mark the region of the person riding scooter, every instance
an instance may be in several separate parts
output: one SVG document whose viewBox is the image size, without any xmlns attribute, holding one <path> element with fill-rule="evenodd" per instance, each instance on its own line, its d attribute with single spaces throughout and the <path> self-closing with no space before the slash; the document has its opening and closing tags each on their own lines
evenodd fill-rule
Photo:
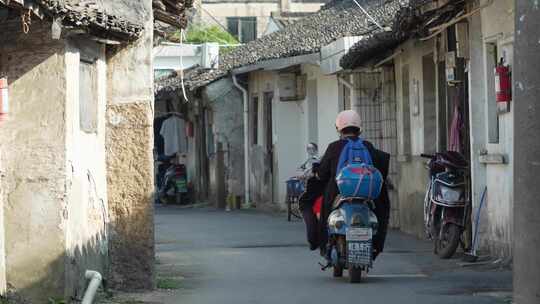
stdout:
<svg viewBox="0 0 540 304">
<path fill-rule="evenodd" d="M 349 139 L 355 140 L 359 138 L 362 132 L 360 115 L 352 109 L 339 113 L 336 120 L 336 128 L 340 136 L 340 139 L 330 144 L 327 149 L 316 171 L 316 177 L 308 180 L 305 192 L 300 199 L 300 206 L 306 226 L 308 240 L 311 250 L 321 249 L 321 254 L 325 255 L 325 251 L 328 238 L 327 227 L 327 219 L 332 209 L 333 202 L 339 194 L 338 187 L 336 181 L 336 173 L 341 153 Z M 373 237 L 374 258 L 383 251 L 389 219 L 390 209 L 390 204 L 386 182 L 384 182 L 380 195 L 375 201 L 375 212 L 379 225 L 378 233 Z M 385 181 L 389 170 L 389 160 L 390 156 L 388 153 L 378 150 L 368 141 L 363 141 L 373 161 L 373 164 L 381 173 Z M 320 195 L 324 196 L 323 203 L 321 209 L 320 219 L 318 219 L 313 210 L 314 203 Z"/>
</svg>

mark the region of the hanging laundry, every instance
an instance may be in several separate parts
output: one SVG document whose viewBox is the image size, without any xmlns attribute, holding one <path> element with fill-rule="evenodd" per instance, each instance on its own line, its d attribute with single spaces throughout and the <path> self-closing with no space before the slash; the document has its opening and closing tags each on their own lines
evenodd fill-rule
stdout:
<svg viewBox="0 0 540 304">
<path fill-rule="evenodd" d="M 162 117 L 158 117 L 154 119 L 154 143 L 155 153 L 158 155 L 164 155 L 165 144 L 163 136 L 160 134 L 161 130 L 163 124 L 167 118 L 167 117 L 163 116 Z"/>
<path fill-rule="evenodd" d="M 462 119 L 457 100 L 455 100 L 454 103 L 453 116 L 450 129 L 449 144 L 449 151 L 461 152 L 461 135 L 462 123 Z"/>
<path fill-rule="evenodd" d="M 160 133 L 164 140 L 164 154 L 168 156 L 174 155 L 176 153 L 187 153 L 187 139 L 185 129 L 185 121 L 177 116 L 173 115 L 164 121 L 161 129 Z"/>
</svg>

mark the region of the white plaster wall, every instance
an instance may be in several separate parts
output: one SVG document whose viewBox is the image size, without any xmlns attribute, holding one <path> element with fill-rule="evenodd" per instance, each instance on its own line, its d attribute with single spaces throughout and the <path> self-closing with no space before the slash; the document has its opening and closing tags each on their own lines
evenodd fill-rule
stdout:
<svg viewBox="0 0 540 304">
<path fill-rule="evenodd" d="M 262 102 L 264 92 L 274 91 L 273 110 L 274 177 L 274 202 L 284 204 L 286 193 L 285 181 L 298 173 L 297 168 L 307 159 L 306 146 L 309 142 L 308 99 L 296 101 L 283 102 L 279 100 L 279 89 L 277 85 L 277 72 L 265 71 L 267 72 L 254 72 L 250 74 L 249 90 L 250 100 L 254 96 L 259 96 L 259 146 L 264 146 L 265 141 L 264 116 Z M 311 65 L 302 65 L 302 73 L 306 74 L 308 80 L 317 80 L 317 121 L 319 153 L 323 155 L 329 143 L 339 139 L 335 128 L 335 119 L 339 112 L 338 95 L 338 81 L 335 75 L 323 75 L 319 66 Z"/>
<path fill-rule="evenodd" d="M 289 178 L 298 174 L 297 168 L 302 164 L 305 159 L 304 146 L 305 139 L 302 135 L 302 126 L 304 118 L 303 112 L 299 102 L 281 102 L 278 98 L 274 98 L 273 106 L 274 124 L 274 144 L 275 150 L 274 154 L 276 159 L 277 174 L 275 178 L 278 194 L 279 202 L 284 204 L 286 195 L 286 187 L 285 183 Z"/>
<path fill-rule="evenodd" d="M 85 261 L 89 253 L 107 254 L 107 243 L 106 226 L 108 222 L 107 187 L 105 151 L 106 74 L 105 51 L 103 46 L 96 45 L 90 46 L 95 48 L 92 52 L 98 55 L 96 63 L 97 77 L 97 90 L 96 94 L 98 106 L 97 119 L 97 133 L 87 133 L 81 130 L 80 126 L 79 101 L 79 77 L 80 49 L 76 46 L 70 45 L 67 50 L 65 59 L 66 69 L 66 144 L 67 196 L 66 251 L 68 256 L 82 258 L 81 264 L 88 264 L 100 268 L 104 266 L 94 261 Z"/>
<path fill-rule="evenodd" d="M 485 209 L 488 220 L 488 231 L 485 245 L 489 247 L 494 254 L 504 256 L 511 256 L 512 238 L 513 182 L 513 136 L 514 114 L 512 108 L 509 113 L 499 115 L 499 144 L 486 144 L 488 154 L 504 154 L 508 164 L 487 165 L 486 170 L 488 193 Z M 481 11 L 482 25 L 482 36 L 485 42 L 496 40 L 499 48 L 499 56 L 504 56 L 506 62 L 512 66 L 513 60 L 514 7 L 513 1 L 495 0 L 493 4 Z M 487 102 L 495 102 L 487 99 L 487 88 L 485 88 L 484 100 L 486 100 L 486 114 L 487 112 Z M 486 77 L 493 77 L 492 72 L 485 71 Z M 487 115 L 484 123 L 487 123 Z"/>
<path fill-rule="evenodd" d="M 274 203 L 277 203 L 282 209 L 285 205 L 286 189 L 285 181 L 298 174 L 297 169 L 305 159 L 305 144 L 306 140 L 304 125 L 305 118 L 303 105 L 305 101 L 290 101 L 284 102 L 279 100 L 279 89 L 276 84 L 278 75 L 277 72 L 255 72 L 250 83 L 250 97 L 259 96 L 259 146 L 263 146 L 266 142 L 264 124 L 266 119 L 263 104 L 263 94 L 270 91 L 274 91 L 274 98 L 272 102 L 273 133 L 274 155 L 274 174 L 273 179 L 274 187 Z"/>
<path fill-rule="evenodd" d="M 335 127 L 336 118 L 339 112 L 338 84 L 337 75 L 323 75 L 320 69 L 316 69 L 314 74 L 317 79 L 318 124 L 319 150 L 322 157 L 327 147 L 331 142 L 336 141 L 339 137 Z"/>
</svg>

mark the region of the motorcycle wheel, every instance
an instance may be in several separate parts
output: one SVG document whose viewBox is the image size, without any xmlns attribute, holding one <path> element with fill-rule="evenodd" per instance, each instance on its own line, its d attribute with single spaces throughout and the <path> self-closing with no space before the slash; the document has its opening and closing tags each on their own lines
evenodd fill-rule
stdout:
<svg viewBox="0 0 540 304">
<path fill-rule="evenodd" d="M 343 275 L 343 267 L 340 265 L 334 265 L 333 268 L 333 277 L 342 277 Z"/>
<path fill-rule="evenodd" d="M 350 283 L 359 283 L 361 282 L 362 274 L 362 269 L 357 267 L 350 267 L 349 270 L 349 279 Z"/>
<path fill-rule="evenodd" d="M 450 223 L 441 228 L 443 229 L 441 235 L 442 237 L 437 239 L 435 243 L 436 245 L 436 252 L 440 258 L 444 259 L 448 259 L 452 257 L 456 251 L 458 247 L 460 242 L 461 232 L 461 228 L 457 225 Z"/>
</svg>

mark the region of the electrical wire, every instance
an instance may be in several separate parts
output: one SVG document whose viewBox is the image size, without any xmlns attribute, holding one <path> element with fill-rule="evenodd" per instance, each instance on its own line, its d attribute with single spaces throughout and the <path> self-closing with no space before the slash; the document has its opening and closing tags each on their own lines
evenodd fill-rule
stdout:
<svg viewBox="0 0 540 304">
<path fill-rule="evenodd" d="M 181 29 L 180 34 L 180 72 L 181 84 L 183 96 L 186 102 L 188 102 L 189 101 L 186 93 L 184 81 L 184 75 L 183 56 L 183 42 L 185 38 L 185 34 L 184 29 Z"/>
<path fill-rule="evenodd" d="M 354 2 L 368 18 L 378 27 L 383 31 L 386 31 L 386 29 L 382 27 L 382 25 L 375 20 L 361 5 L 356 1 L 358 0 L 353 0 Z"/>
</svg>

